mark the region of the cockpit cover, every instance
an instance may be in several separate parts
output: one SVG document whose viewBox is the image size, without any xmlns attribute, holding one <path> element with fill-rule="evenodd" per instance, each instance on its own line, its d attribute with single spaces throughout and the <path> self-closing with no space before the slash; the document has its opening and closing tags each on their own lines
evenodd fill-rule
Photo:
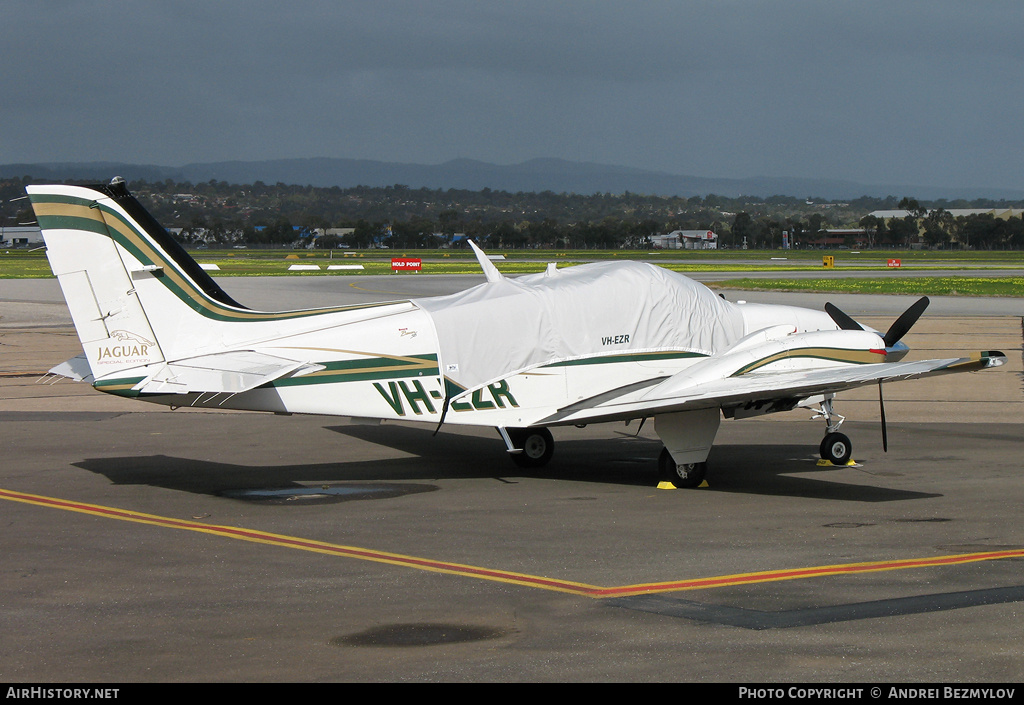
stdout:
<svg viewBox="0 0 1024 705">
<path fill-rule="evenodd" d="M 581 265 L 513 279 L 501 278 L 452 295 L 412 301 L 432 317 L 438 338 L 443 376 L 468 391 L 542 365 L 591 357 L 674 351 L 707 354 L 729 347 L 745 333 L 741 311 L 698 282 L 660 267 L 640 262 L 610 262 Z"/>
</svg>

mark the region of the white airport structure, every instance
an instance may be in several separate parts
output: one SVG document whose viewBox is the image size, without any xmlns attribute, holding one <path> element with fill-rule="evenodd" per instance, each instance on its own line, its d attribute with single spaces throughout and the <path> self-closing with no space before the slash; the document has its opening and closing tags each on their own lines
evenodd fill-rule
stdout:
<svg viewBox="0 0 1024 705">
<path fill-rule="evenodd" d="M 39 226 L 0 226 L 0 246 L 9 247 L 29 247 L 42 246 L 44 242 Z"/>
<path fill-rule="evenodd" d="M 677 230 L 665 235 L 656 235 L 651 237 L 651 247 L 663 249 L 718 249 L 718 235 L 710 230 Z"/>
</svg>

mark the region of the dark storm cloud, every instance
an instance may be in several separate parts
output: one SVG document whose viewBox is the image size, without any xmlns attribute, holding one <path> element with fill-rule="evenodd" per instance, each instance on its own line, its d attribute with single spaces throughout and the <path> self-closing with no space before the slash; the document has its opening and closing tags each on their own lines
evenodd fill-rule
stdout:
<svg viewBox="0 0 1024 705">
<path fill-rule="evenodd" d="M 761 174 L 952 185 L 1024 186 L 1016 161 L 1024 142 L 1018 124 L 1024 101 L 1018 85 L 1024 64 L 1019 34 L 1024 11 L 1017 2 L 821 2 L 730 0 L 710 2 L 276 2 L 6 2 L 2 35 L 8 58 L 0 68 L 1 161 L 119 160 L 168 164 L 229 159 L 328 156 L 434 163 L 461 156 L 508 164 L 544 156 L 636 166 L 677 173 L 737 177 Z"/>
</svg>

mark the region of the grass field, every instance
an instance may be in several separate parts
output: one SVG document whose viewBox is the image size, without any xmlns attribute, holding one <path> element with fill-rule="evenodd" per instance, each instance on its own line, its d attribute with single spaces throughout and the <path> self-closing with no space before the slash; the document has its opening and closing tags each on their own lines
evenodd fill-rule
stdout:
<svg viewBox="0 0 1024 705">
<path fill-rule="evenodd" d="M 982 296 L 1024 296 L 1024 252 L 908 252 L 874 251 L 854 252 L 838 250 L 826 252 L 836 258 L 836 270 L 887 273 L 885 277 L 798 279 L 739 279 L 716 283 L 716 286 L 746 289 Z M 391 274 L 391 257 L 417 257 L 423 260 L 422 274 L 476 274 L 481 271 L 471 251 L 403 251 L 397 250 L 337 251 L 253 250 L 198 250 L 191 253 L 200 263 L 218 266 L 215 276 L 342 276 L 357 274 Z M 643 259 L 678 272 L 753 272 L 822 271 L 822 251 L 600 251 L 552 251 L 522 250 L 500 252 L 506 259 L 493 261 L 500 272 L 512 276 L 543 271 L 549 261 L 562 268 L 589 261 Z M 44 251 L 0 250 L 0 278 L 43 278 L 52 276 Z M 886 266 L 889 258 L 899 258 L 904 266 L 941 272 L 970 271 L 972 276 L 901 277 Z M 1021 269 L 1022 277 L 985 277 L 986 268 Z M 292 264 L 318 264 L 319 270 L 289 271 Z M 362 270 L 327 270 L 330 265 L 362 265 Z"/>
<path fill-rule="evenodd" d="M 738 279 L 715 283 L 715 288 L 730 288 L 746 290 L 757 290 L 873 294 L 904 294 L 911 295 L 1024 297 L 1024 277 L 996 277 L 950 276 L 946 277 L 908 277 L 821 279 Z"/>
</svg>

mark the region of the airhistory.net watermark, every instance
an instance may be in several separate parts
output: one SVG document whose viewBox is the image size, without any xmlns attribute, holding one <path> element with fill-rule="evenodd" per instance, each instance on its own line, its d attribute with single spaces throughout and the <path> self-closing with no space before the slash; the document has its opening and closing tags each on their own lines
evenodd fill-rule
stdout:
<svg viewBox="0 0 1024 705">
<path fill-rule="evenodd" d="M 11 687 L 6 688 L 5 698 L 10 699 L 68 699 L 72 700 L 85 699 L 114 699 L 118 697 L 119 688 L 77 688 L 55 687 Z"/>
</svg>

